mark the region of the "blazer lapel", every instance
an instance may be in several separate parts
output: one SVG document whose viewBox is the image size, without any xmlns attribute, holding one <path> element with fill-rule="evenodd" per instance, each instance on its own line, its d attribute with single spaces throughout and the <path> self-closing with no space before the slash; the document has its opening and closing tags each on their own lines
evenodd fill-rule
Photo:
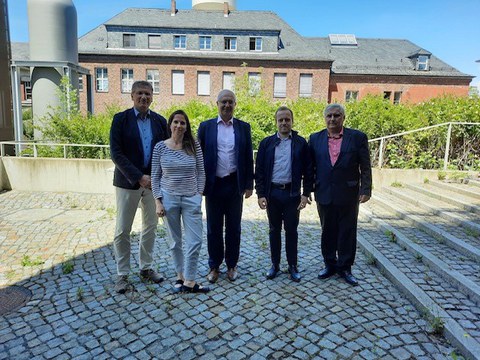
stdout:
<svg viewBox="0 0 480 360">
<path fill-rule="evenodd" d="M 141 142 L 140 133 L 135 115 L 133 108 L 132 108 L 129 113 L 128 120 L 129 126 L 134 136 L 136 142 L 135 146 L 143 158 L 144 156 L 143 147 Z"/>
<path fill-rule="evenodd" d="M 346 127 L 344 129 L 343 135 L 342 142 L 340 150 L 340 153 L 336 163 L 337 164 L 342 160 L 343 156 L 343 155 L 347 150 L 349 147 L 349 146 L 351 139 L 351 134 Z"/>
<path fill-rule="evenodd" d="M 237 163 L 238 165 L 239 163 L 239 159 L 240 131 L 240 126 L 239 122 L 235 119 L 233 121 L 234 134 L 235 148 L 235 156 Z"/>
<path fill-rule="evenodd" d="M 324 154 L 327 154 L 325 155 L 326 159 L 326 163 L 327 162 L 329 167 L 332 167 L 329 149 L 328 142 L 328 134 L 326 130 L 324 132 L 320 134 L 320 147 Z M 320 155 L 322 152 L 321 150 Z"/>
</svg>

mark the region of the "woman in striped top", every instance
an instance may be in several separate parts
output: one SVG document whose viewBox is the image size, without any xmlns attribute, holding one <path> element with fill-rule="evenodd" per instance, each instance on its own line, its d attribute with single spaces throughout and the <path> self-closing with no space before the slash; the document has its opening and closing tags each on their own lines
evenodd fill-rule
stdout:
<svg viewBox="0 0 480 360">
<path fill-rule="evenodd" d="M 169 138 L 156 144 L 152 158 L 152 189 L 156 202 L 156 211 L 158 216 L 166 219 L 168 239 L 171 243 L 171 247 L 174 265 L 177 275 L 177 280 L 174 288 L 174 292 L 182 292 L 205 293 L 211 289 L 198 285 L 195 280 L 197 271 L 199 254 L 202 243 L 202 213 L 201 209 L 202 195 L 205 184 L 205 175 L 202 151 L 198 142 L 193 137 L 189 120 L 185 112 L 181 110 L 177 110 L 170 115 L 168 122 Z M 183 249 L 181 220 L 185 233 L 185 252 Z"/>
</svg>

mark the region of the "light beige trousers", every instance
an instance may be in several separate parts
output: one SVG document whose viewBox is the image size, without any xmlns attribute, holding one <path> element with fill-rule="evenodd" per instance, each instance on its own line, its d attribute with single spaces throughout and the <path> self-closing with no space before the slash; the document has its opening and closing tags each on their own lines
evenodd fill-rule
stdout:
<svg viewBox="0 0 480 360">
<path fill-rule="evenodd" d="M 114 251 L 117 264 L 117 271 L 118 275 L 128 275 L 130 271 L 131 239 L 130 236 L 132 226 L 138 206 L 142 211 L 142 230 L 139 243 L 139 264 L 141 270 L 148 269 L 152 267 L 155 237 L 155 233 L 158 222 L 158 217 L 156 213 L 155 201 L 151 190 L 142 188 L 137 190 L 133 190 L 116 187 L 116 197 L 117 211 L 116 226 L 114 240 Z"/>
</svg>

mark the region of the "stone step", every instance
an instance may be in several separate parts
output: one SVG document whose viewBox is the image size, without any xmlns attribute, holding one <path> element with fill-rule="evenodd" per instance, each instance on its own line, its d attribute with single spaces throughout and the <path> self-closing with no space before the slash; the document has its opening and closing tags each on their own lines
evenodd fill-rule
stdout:
<svg viewBox="0 0 480 360">
<path fill-rule="evenodd" d="M 387 235 L 374 228 L 372 224 L 361 222 L 359 228 L 358 244 L 362 251 L 366 253 L 369 258 L 374 259 L 375 263 L 389 280 L 396 285 L 417 308 L 419 312 L 423 313 L 432 321 L 443 323 L 443 335 L 468 358 L 475 359 L 480 359 L 480 308 L 449 284 L 437 280 L 435 274 L 425 265 L 415 260 L 414 255 L 403 250 L 399 245 L 389 242 Z"/>
<path fill-rule="evenodd" d="M 421 186 L 414 184 L 407 184 L 409 183 L 403 185 L 407 188 L 415 191 L 432 197 L 448 203 L 470 212 L 480 214 L 480 206 L 472 203 L 471 198 L 465 197 L 461 195 L 458 195 L 453 192 L 449 192 L 441 193 L 437 189 L 432 186 L 429 186 L 429 184 L 425 184 Z"/>
<path fill-rule="evenodd" d="M 391 210 L 395 216 L 405 220 L 412 225 L 420 229 L 433 237 L 439 241 L 447 244 L 465 256 L 469 257 L 480 263 L 480 240 L 463 232 L 458 226 L 454 228 L 437 216 L 430 216 L 423 214 L 419 211 L 412 210 L 411 205 L 401 200 L 391 197 L 383 193 L 382 194 L 373 196 L 373 202 L 379 204 L 383 207 Z"/>
<path fill-rule="evenodd" d="M 478 178 L 468 178 L 464 180 L 466 183 L 472 186 L 476 187 L 480 187 L 480 179 Z"/>
<path fill-rule="evenodd" d="M 383 190 L 394 196 L 418 207 L 432 214 L 439 216 L 448 221 L 454 224 L 464 227 L 467 231 L 480 236 L 480 217 L 471 214 L 458 208 L 453 205 L 431 197 L 418 193 L 413 193 L 413 191 L 405 188 L 400 189 L 392 187 L 385 187 Z"/>
<path fill-rule="evenodd" d="M 437 181 L 433 180 L 428 183 L 440 189 L 456 192 L 455 193 L 459 194 L 480 200 L 480 191 L 472 186 L 462 182 L 453 182 Z"/>
</svg>

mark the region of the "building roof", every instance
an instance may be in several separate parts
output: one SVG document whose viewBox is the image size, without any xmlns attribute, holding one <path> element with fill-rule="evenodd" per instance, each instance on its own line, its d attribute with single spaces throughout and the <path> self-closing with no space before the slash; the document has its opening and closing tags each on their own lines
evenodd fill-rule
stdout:
<svg viewBox="0 0 480 360">
<path fill-rule="evenodd" d="M 170 10 L 137 8 L 129 8 L 83 36 L 79 40 L 79 53 L 85 55 L 120 55 L 143 56 L 181 57 L 223 59 L 255 60 L 330 61 L 321 57 L 312 49 L 310 44 L 289 25 L 273 12 L 267 11 L 231 11 L 227 18 L 222 11 L 179 10 L 173 17 Z M 185 30 L 220 30 L 224 33 L 233 32 L 243 32 L 247 35 L 262 32 L 279 34 L 283 47 L 277 52 L 268 52 L 212 51 L 161 49 L 131 49 L 117 48 L 113 49 L 107 47 L 107 27 L 115 27 L 117 26 L 136 28 L 157 28 Z"/>
<path fill-rule="evenodd" d="M 368 75 L 396 75 L 421 76 L 465 77 L 474 78 L 467 74 L 463 73 L 439 59 L 426 50 L 407 40 L 395 39 L 379 39 L 357 38 L 357 46 L 332 46 L 328 37 L 316 37 L 314 38 L 305 38 L 318 53 L 320 57 L 329 57 L 333 60 L 332 69 L 332 73 L 337 74 Z M 418 55 L 430 55 L 429 66 L 429 71 L 421 71 L 415 70 L 415 60 L 411 58 L 413 54 Z"/>
</svg>

